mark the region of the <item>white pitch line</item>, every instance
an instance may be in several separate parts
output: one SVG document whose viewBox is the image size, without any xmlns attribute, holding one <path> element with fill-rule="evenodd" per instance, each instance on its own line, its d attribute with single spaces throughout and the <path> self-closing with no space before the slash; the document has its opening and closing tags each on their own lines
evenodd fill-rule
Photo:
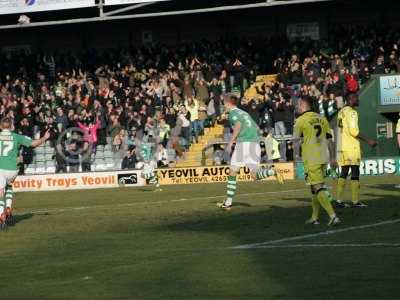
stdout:
<svg viewBox="0 0 400 300">
<path fill-rule="evenodd" d="M 351 231 L 377 227 L 382 226 L 399 223 L 400 219 L 393 219 L 395 220 L 390 220 L 371 224 L 356 226 L 347 227 L 342 229 L 331 230 L 310 234 L 285 238 L 281 239 L 268 241 L 259 243 L 248 244 L 232 247 L 232 249 L 250 249 L 259 248 L 264 246 L 268 246 L 282 243 L 303 240 L 320 236 L 331 235 Z"/>
<path fill-rule="evenodd" d="M 340 244 L 302 244 L 280 245 L 270 245 L 258 246 L 252 249 L 274 249 L 278 248 L 282 249 L 299 248 L 336 248 L 345 247 L 343 248 L 352 247 L 400 247 L 400 243 L 344 243 Z"/>
<path fill-rule="evenodd" d="M 28 212 L 34 214 L 40 214 L 56 212 L 74 211 L 90 209 L 96 209 L 112 207 L 127 207 L 139 205 L 147 205 L 162 204 L 178 202 L 182 202 L 198 200 L 211 199 L 216 199 L 226 197 L 226 195 L 220 195 L 216 196 L 198 197 L 188 198 L 174 199 L 161 201 L 143 202 L 136 202 L 124 203 L 109 205 L 102 205 L 82 206 L 74 207 L 58 208 L 42 210 L 35 210 Z M 267 192 L 247 193 L 242 194 L 238 194 L 237 197 L 241 197 L 262 195 L 275 194 L 282 194 L 296 192 L 303 192 L 309 189 L 292 189 L 294 190 L 271 191 Z"/>
</svg>

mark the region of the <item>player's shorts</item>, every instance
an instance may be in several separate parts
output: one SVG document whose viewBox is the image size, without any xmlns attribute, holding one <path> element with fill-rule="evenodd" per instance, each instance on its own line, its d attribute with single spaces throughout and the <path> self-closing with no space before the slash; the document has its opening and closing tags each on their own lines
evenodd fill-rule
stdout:
<svg viewBox="0 0 400 300">
<path fill-rule="evenodd" d="M 337 153 L 337 161 L 339 165 L 339 166 L 343 166 L 360 165 L 361 159 L 361 155 L 360 151 L 356 151 L 341 151 Z"/>
<path fill-rule="evenodd" d="M 254 167 L 259 165 L 261 160 L 261 148 L 259 142 L 237 142 L 234 150 L 231 157 L 231 161 L 230 165 L 237 168 L 244 167 Z"/>
<path fill-rule="evenodd" d="M 305 179 L 308 184 L 312 186 L 313 185 L 324 184 L 326 175 L 327 165 L 325 164 L 311 164 L 313 165 L 304 164 Z"/>
<path fill-rule="evenodd" d="M 16 170 L 0 170 L 0 190 L 4 189 L 6 186 L 7 185 L 12 183 L 17 176 L 18 175 L 18 171 Z"/>
<path fill-rule="evenodd" d="M 145 162 L 144 165 L 143 170 L 143 174 L 145 179 L 149 179 L 154 176 L 155 168 L 156 170 L 157 165 L 155 161 L 150 161 L 152 162 Z"/>
</svg>

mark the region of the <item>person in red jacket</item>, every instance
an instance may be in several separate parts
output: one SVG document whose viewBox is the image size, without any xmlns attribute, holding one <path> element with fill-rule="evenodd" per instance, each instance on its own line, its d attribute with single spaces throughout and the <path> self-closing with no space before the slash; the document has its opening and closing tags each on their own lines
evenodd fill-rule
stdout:
<svg viewBox="0 0 400 300">
<path fill-rule="evenodd" d="M 358 92 L 359 88 L 358 77 L 354 74 L 346 73 L 345 78 L 346 83 L 347 93 L 354 93 Z"/>
</svg>

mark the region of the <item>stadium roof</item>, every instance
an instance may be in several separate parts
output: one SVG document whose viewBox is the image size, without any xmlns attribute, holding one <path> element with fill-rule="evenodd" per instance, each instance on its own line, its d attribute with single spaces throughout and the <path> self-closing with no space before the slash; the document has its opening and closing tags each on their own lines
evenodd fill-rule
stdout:
<svg viewBox="0 0 400 300">
<path fill-rule="evenodd" d="M 14 14 L 11 20 L 11 16 L 7 16 L 5 25 L 0 25 L 0 29 L 7 29 L 46 26 L 71 24 L 89 22 L 100 22 L 116 20 L 158 17 L 191 14 L 207 13 L 248 9 L 273 7 L 278 6 L 312 3 L 335 1 L 333 0 L 203 0 L 199 1 L 177 0 L 157 0 L 146 2 L 148 0 L 113 0 L 114 3 L 131 2 L 136 2 L 123 5 L 113 5 L 107 6 L 107 0 L 96 0 L 96 4 L 90 8 L 82 8 L 74 9 L 73 12 L 65 13 L 34 12 L 29 14 L 33 21 L 28 24 L 12 24 L 10 20 L 16 22 L 18 14 Z"/>
</svg>

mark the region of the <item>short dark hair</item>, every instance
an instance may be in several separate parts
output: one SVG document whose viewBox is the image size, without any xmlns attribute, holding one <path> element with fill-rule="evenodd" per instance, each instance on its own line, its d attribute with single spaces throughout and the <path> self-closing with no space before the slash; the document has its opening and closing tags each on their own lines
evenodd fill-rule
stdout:
<svg viewBox="0 0 400 300">
<path fill-rule="evenodd" d="M 224 98 L 226 99 L 224 100 L 234 105 L 237 105 L 239 101 L 238 97 L 236 95 L 232 94 L 228 93 L 230 94 L 225 94 Z"/>
<path fill-rule="evenodd" d="M 315 102 L 313 98 L 308 96 L 305 96 L 301 98 L 301 102 L 302 101 L 307 104 L 309 108 L 314 111 L 314 106 Z"/>
<path fill-rule="evenodd" d="M 354 98 L 358 98 L 358 94 L 353 92 L 351 93 L 349 93 L 346 98 L 347 98 L 346 101 L 348 103 Z"/>
</svg>

